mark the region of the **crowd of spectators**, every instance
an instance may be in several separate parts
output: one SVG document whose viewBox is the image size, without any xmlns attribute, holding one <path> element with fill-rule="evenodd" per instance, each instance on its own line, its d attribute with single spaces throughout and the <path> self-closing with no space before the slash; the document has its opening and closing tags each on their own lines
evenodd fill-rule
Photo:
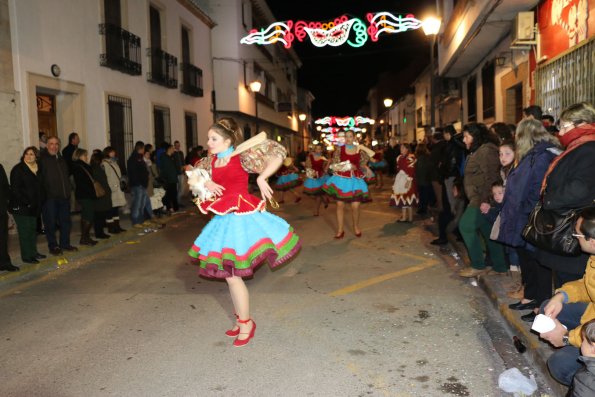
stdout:
<svg viewBox="0 0 595 397">
<path fill-rule="evenodd" d="M 60 151 L 60 138 L 40 133 L 39 147 L 31 146 L 23 151 L 20 161 L 8 173 L 0 165 L 0 271 L 18 271 L 19 267 L 13 264 L 8 253 L 8 214 L 12 214 L 17 228 L 22 263 L 36 264 L 47 256 L 37 251 L 37 236 L 45 233 L 49 253 L 56 256 L 64 252 L 79 250 L 71 242 L 72 214 L 80 212 L 80 245 L 94 246 L 98 239 L 109 239 L 111 235 L 126 231 L 120 226 L 120 214 L 129 208 L 133 227 L 145 229 L 163 227 L 162 223 L 153 222 L 153 217 L 176 213 L 181 206 L 180 202 L 186 193 L 183 169 L 187 163 L 194 163 L 205 154 L 202 147 L 193 148 L 185 157 L 178 140 L 172 145 L 164 142 L 156 152 L 152 145 L 137 141 L 133 152 L 127 161 L 125 169 L 121 169 L 116 148 L 109 146 L 102 150 L 96 149 L 91 153 L 80 147 L 80 137 L 74 132 L 68 135 L 68 144 Z"/>
<path fill-rule="evenodd" d="M 517 301 L 510 304 L 509 309 L 523 311 L 521 318 L 530 325 L 540 311 L 555 320 L 556 328 L 539 336 L 558 349 L 548 359 L 548 366 L 553 377 L 562 384 L 570 386 L 577 371 L 581 371 L 581 386 L 591 367 L 591 388 L 595 382 L 589 336 L 595 327 L 592 323 L 588 331 L 583 325 L 595 318 L 595 262 L 592 256 L 595 252 L 595 110 L 590 103 L 578 103 L 563 110 L 557 123 L 550 115 L 544 115 L 537 105 L 524 109 L 524 118 L 516 126 L 498 122 L 488 126 L 481 123 L 468 123 L 458 133 L 452 126 L 437 130 L 418 145 L 416 177 L 420 202 L 418 213 L 430 211 L 438 224 L 438 237 L 430 243 L 437 245 L 448 244 L 450 238 L 464 242 L 471 265 L 458 273 L 464 278 L 489 274 L 499 276 L 508 274 L 511 269 L 521 271 L 521 284 L 511 286 L 508 295 Z M 574 237 L 579 240 L 583 253 L 572 257 L 550 246 L 536 246 L 526 241 L 522 234 L 536 207 L 560 217 L 572 216 L 577 222 Z M 581 357 L 581 343 L 585 346 Z"/>
</svg>

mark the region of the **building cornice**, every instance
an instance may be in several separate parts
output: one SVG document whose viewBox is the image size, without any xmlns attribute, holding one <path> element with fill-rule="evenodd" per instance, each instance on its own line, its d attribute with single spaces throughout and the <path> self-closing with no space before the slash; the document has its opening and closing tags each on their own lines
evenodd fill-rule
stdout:
<svg viewBox="0 0 595 397">
<path fill-rule="evenodd" d="M 191 13 L 204 23 L 211 29 L 217 25 L 194 1 L 190 0 L 177 0 L 179 4 L 180 4 L 184 7 Z"/>
</svg>

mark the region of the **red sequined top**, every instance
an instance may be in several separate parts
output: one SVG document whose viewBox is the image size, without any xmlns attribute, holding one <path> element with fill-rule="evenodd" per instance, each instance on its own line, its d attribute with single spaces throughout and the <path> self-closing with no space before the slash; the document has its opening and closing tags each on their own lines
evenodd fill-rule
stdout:
<svg viewBox="0 0 595 397">
<path fill-rule="evenodd" d="M 306 164 L 307 167 L 312 169 L 317 173 L 316 178 L 321 178 L 324 174 L 324 165 L 326 161 L 323 157 L 324 156 L 319 156 L 318 159 L 312 154 L 309 154 L 309 164 Z"/>
<path fill-rule="evenodd" d="M 358 152 L 354 154 L 347 154 L 345 146 L 341 146 L 339 152 L 339 162 L 349 161 L 352 165 L 352 171 L 339 171 L 335 172 L 336 175 L 344 177 L 352 177 L 363 178 L 364 174 L 361 169 L 362 156 L 362 152 Z M 365 163 L 370 159 L 366 156 Z M 336 160 L 337 155 L 336 153 L 333 160 Z"/>
<path fill-rule="evenodd" d="M 205 214 L 210 211 L 216 214 L 221 215 L 227 214 L 233 212 L 237 214 L 245 214 L 257 211 L 264 211 L 266 205 L 265 201 L 252 195 L 248 191 L 248 173 L 243 167 L 239 156 L 231 156 L 228 164 L 222 167 L 215 167 L 216 156 L 212 156 L 211 165 L 212 181 L 224 187 L 223 195 L 212 200 L 204 201 L 199 204 L 199 209 Z"/>
</svg>

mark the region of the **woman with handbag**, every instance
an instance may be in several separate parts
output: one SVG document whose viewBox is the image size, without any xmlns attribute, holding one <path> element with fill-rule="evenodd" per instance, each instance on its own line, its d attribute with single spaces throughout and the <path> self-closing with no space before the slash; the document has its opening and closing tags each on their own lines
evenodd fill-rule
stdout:
<svg viewBox="0 0 595 397">
<path fill-rule="evenodd" d="M 127 231 L 120 226 L 119 209 L 127 204 L 124 192 L 127 188 L 125 180 L 122 177 L 122 173 L 116 158 L 116 151 L 113 147 L 109 146 L 103 150 L 104 157 L 101 166 L 107 177 L 108 184 L 111 191 L 111 198 L 112 206 L 106 219 L 108 232 L 114 234 L 115 234 Z"/>
<path fill-rule="evenodd" d="M 112 237 L 104 231 L 107 224 L 106 222 L 112 208 L 111 191 L 107 177 L 107 176 L 101 166 L 103 158 L 101 150 L 92 154 L 90 163 L 92 170 L 92 175 L 96 183 L 100 184 L 105 193 L 103 196 L 97 198 L 94 202 L 94 224 L 95 238 L 100 239 L 106 239 Z"/>
<path fill-rule="evenodd" d="M 419 201 L 416 178 L 416 158 L 414 154 L 410 152 L 410 144 L 401 144 L 400 149 L 401 153 L 397 158 L 397 173 L 393 187 L 393 193 L 391 196 L 391 204 L 402 210 L 401 218 L 396 222 L 413 222 L 413 206 L 417 206 Z"/>
<path fill-rule="evenodd" d="M 333 174 L 322 187 L 323 191 L 332 197 L 337 201 L 337 232 L 334 239 L 342 239 L 344 236 L 344 213 L 345 203 L 351 203 L 352 212 L 353 230 L 356 237 L 361 237 L 362 233 L 359 227 L 359 203 L 371 201 L 368 187 L 364 179 L 366 175 L 371 175 L 372 172 L 367 165 L 371 156 L 375 153 L 370 149 L 356 143 L 353 131 L 347 131 L 344 133 L 345 145 L 335 148 L 331 162 L 330 168 L 333 170 Z"/>
<path fill-rule="evenodd" d="M 595 108 L 590 104 L 585 102 L 572 105 L 563 111 L 560 116 L 560 129 L 558 137 L 565 150 L 553 160 L 542 183 L 542 194 L 541 209 L 546 213 L 558 218 L 570 219 L 567 223 L 566 232 L 555 234 L 554 240 L 567 239 L 573 243 L 579 253 L 580 249 L 572 237 L 574 213 L 583 208 L 591 206 L 595 203 Z M 559 246 L 559 241 L 545 241 L 541 246 L 538 242 L 538 259 L 541 264 L 552 269 L 554 273 L 554 285 L 557 289 L 566 282 L 581 278 L 584 273 L 588 257 L 585 253 L 575 256 L 562 255 Z M 539 217 L 533 221 L 540 222 Z M 559 247 L 556 251 L 551 247 Z"/>
<path fill-rule="evenodd" d="M 469 204 L 459 222 L 459 229 L 465 243 L 471 262 L 471 267 L 460 271 L 459 275 L 463 277 L 474 277 L 485 272 L 486 265 L 480 235 L 481 235 L 486 243 L 494 274 L 506 274 L 508 270 L 504 254 L 504 247 L 498 243 L 490 240 L 491 226 L 487 218 L 481 214 L 480 207 L 482 203 L 487 203 L 492 194 L 492 184 L 500 179 L 499 171 L 501 166 L 498 152 L 499 139 L 496 135 L 492 134 L 484 124 L 478 123 L 471 123 L 464 126 L 463 130 L 466 147 L 470 151 L 464 171 L 464 184 L 465 192 L 469 200 Z"/>
<path fill-rule="evenodd" d="M 540 120 L 527 119 L 520 122 L 516 131 L 516 158 L 517 164 L 509 173 L 506 179 L 506 187 L 502 209 L 500 213 L 499 231 L 496 240 L 516 250 L 518 254 L 521 271 L 521 292 L 520 301 L 509 305 L 512 310 L 529 310 L 538 308 L 540 304 L 551 296 L 551 270 L 540 265 L 537 257 L 536 248 L 522 239 L 522 232 L 532 210 L 539 199 L 542 180 L 553 158 L 561 152 L 558 139 L 547 131 Z M 533 314 L 522 315 L 522 319 L 532 320 Z"/>
<path fill-rule="evenodd" d="M 86 149 L 77 148 L 73 154 L 73 162 L 72 171 L 75 182 L 75 196 L 81 207 L 81 232 L 80 245 L 94 246 L 98 242 L 90 238 L 90 232 L 94 219 L 94 203 L 99 195 L 106 193 L 101 191 L 101 185 L 97 184 L 92 175 L 93 171 L 91 167 L 88 163 L 88 153 Z"/>
<path fill-rule="evenodd" d="M 24 263 L 37 264 L 39 260 L 47 257 L 41 254 L 37 251 L 37 234 L 36 229 L 37 223 L 37 219 L 41 212 L 42 192 L 40 180 L 38 179 L 37 148 L 32 146 L 25 149 L 19 163 L 12 168 L 10 175 L 10 186 L 11 192 L 9 206 L 9 211 L 13 216 L 17 225 L 18 234 L 21 254 L 21 258 Z"/>
</svg>

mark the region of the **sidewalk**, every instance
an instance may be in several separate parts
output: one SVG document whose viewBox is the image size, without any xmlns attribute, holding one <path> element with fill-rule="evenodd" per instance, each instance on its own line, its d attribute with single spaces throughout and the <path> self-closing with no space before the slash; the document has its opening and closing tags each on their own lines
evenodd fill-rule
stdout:
<svg viewBox="0 0 595 397">
<path fill-rule="evenodd" d="M 509 326 L 512 334 L 517 336 L 528 349 L 524 354 L 529 355 L 529 360 L 544 376 L 549 382 L 549 386 L 555 391 L 556 395 L 563 396 L 567 394 L 567 388 L 554 380 L 549 374 L 546 362 L 555 349 L 544 341 L 540 340 L 538 335 L 531 330 L 531 323 L 523 321 L 520 317 L 529 311 L 509 310 L 508 304 L 518 301 L 507 296 L 507 291 L 514 283 L 520 283 L 520 272 L 510 272 L 509 276 L 491 275 L 482 275 L 475 278 L 470 278 L 469 281 L 472 285 L 480 287 L 484 290 L 494 306 L 500 313 Z M 463 242 L 456 241 L 453 236 L 449 236 L 449 244 L 439 248 L 440 254 L 450 258 L 447 260 L 456 262 L 460 269 L 470 265 L 466 249 Z M 436 231 L 434 225 L 425 225 L 432 232 Z M 514 350 L 512 339 L 509 343 Z"/>
<path fill-rule="evenodd" d="M 159 230 L 158 228 L 152 229 L 148 227 L 142 229 L 133 227 L 129 215 L 125 215 L 120 218 L 121 227 L 127 231 L 112 235 L 109 239 L 101 240 L 94 246 L 83 246 L 79 245 L 80 233 L 80 213 L 71 213 L 71 220 L 72 226 L 70 236 L 71 244 L 79 249 L 75 252 L 65 252 L 61 255 L 55 257 L 49 253 L 46 235 L 38 235 L 37 240 L 38 252 L 48 257 L 38 264 L 26 264 L 21 261 L 19 241 L 16 226 L 9 229 L 8 249 L 12 264 L 20 268 L 20 271 L 11 272 L 5 271 L 0 271 L 0 286 L 34 277 L 58 269 L 70 262 L 83 259 L 106 250 L 116 245 L 126 243 L 131 244 L 140 237 Z M 163 225 L 173 221 L 193 210 L 193 206 L 188 205 L 173 215 L 165 215 L 161 217 L 155 217 L 150 221 L 158 225 Z M 94 232 L 92 231 L 90 236 L 94 239 Z M 57 232 L 56 238 L 59 239 L 59 232 Z"/>
</svg>

